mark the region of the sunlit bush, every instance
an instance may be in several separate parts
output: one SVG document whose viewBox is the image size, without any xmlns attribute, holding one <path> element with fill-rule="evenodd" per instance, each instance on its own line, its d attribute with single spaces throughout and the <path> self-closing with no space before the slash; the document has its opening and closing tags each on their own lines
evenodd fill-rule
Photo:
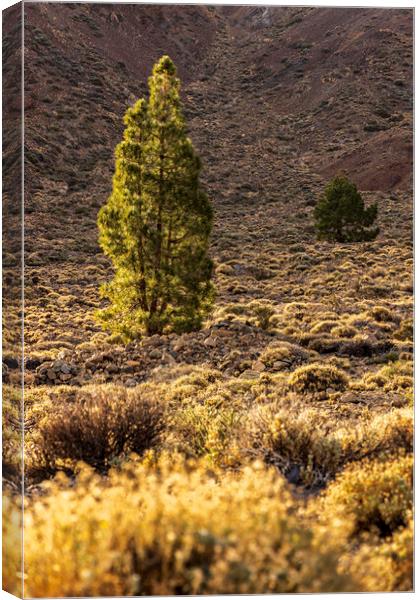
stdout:
<svg viewBox="0 0 420 600">
<path fill-rule="evenodd" d="M 273 464 L 293 483 L 308 486 L 323 484 L 336 474 L 342 463 L 342 451 L 340 443 L 334 437 L 326 435 L 325 430 L 319 427 L 319 418 L 316 410 L 303 410 L 297 414 L 285 409 L 277 411 L 275 406 L 268 406 L 260 409 L 250 415 L 247 428 L 241 445 L 251 453 L 262 458 L 269 464 Z"/>
<path fill-rule="evenodd" d="M 356 336 L 358 332 L 358 330 L 354 327 L 350 325 L 346 324 L 339 324 L 331 329 L 331 335 L 332 335 L 339 338 L 352 338 Z"/>
<path fill-rule="evenodd" d="M 358 584 L 339 570 L 340 541 L 324 528 L 313 528 L 299 520 L 296 505 L 283 479 L 273 470 L 256 463 L 239 473 L 216 474 L 200 463 L 186 463 L 175 456 L 170 459 L 162 458 L 155 465 L 152 458 L 140 464 L 131 464 L 121 472 L 111 472 L 107 480 L 84 470 L 72 488 L 61 482 L 49 484 L 46 495 L 33 499 L 25 512 L 27 531 L 25 543 L 27 594 L 36 597 L 61 596 L 134 595 L 347 591 L 358 588 Z"/>
<path fill-rule="evenodd" d="M 403 340 L 412 340 L 413 338 L 413 319 L 407 319 L 402 321 L 401 321 L 400 325 L 398 329 L 395 333 L 395 337 L 398 339 Z"/>
<path fill-rule="evenodd" d="M 384 541 L 374 537 L 361 545 L 352 555 L 349 561 L 349 571 L 355 574 L 361 580 L 364 589 L 374 592 L 413 591 L 413 559 L 414 541 L 413 516 L 410 512 L 407 526 L 400 528 Z"/>
<path fill-rule="evenodd" d="M 80 393 L 73 402 L 61 402 L 39 422 L 39 436 L 36 447 L 39 465 L 47 469 L 54 470 L 69 461 L 83 461 L 99 469 L 106 469 L 123 454 L 134 452 L 140 454 L 156 445 L 165 426 L 163 405 L 152 397 L 144 396 L 137 391 L 117 386 L 108 386 L 104 389 L 100 387 L 88 393 Z"/>
<path fill-rule="evenodd" d="M 384 392 L 405 390 L 413 387 L 413 366 L 411 361 L 399 361 L 382 367 L 378 372 L 371 374 L 366 374 L 363 378 L 363 382 L 366 388 L 369 389 L 383 388 Z"/>
<path fill-rule="evenodd" d="M 334 436 L 340 441 L 343 452 L 344 460 L 349 462 L 369 458 L 384 456 L 390 456 L 403 453 L 409 453 L 413 451 L 414 435 L 414 423 L 412 410 L 408 408 L 396 409 L 388 413 L 376 415 L 372 420 L 361 423 L 358 427 L 338 429 Z"/>
<path fill-rule="evenodd" d="M 337 321 L 329 320 L 325 320 L 317 323 L 311 328 L 310 332 L 313 333 L 330 333 L 333 328 L 337 326 Z"/>
<path fill-rule="evenodd" d="M 298 345 L 285 342 L 274 342 L 267 347 L 260 355 L 259 359 L 268 369 L 283 370 L 291 369 L 308 361 L 311 355 L 308 351 Z"/>
<path fill-rule="evenodd" d="M 2 505 L 2 579 L 3 590 L 20 597 L 22 593 L 22 523 L 21 501 L 20 496 L 14 497 L 4 489 Z"/>
<path fill-rule="evenodd" d="M 275 308 L 271 302 L 266 300 L 252 301 L 249 306 L 252 315 L 254 316 L 256 325 L 264 330 L 268 330 L 270 327 L 272 319 L 275 314 Z"/>
<path fill-rule="evenodd" d="M 22 399 L 22 393 L 21 388 L 3 384 L 2 425 L 2 452 L 3 476 L 18 482 L 21 476 L 22 454 L 22 413 L 21 409 Z"/>
<path fill-rule="evenodd" d="M 329 514 L 353 521 L 353 535 L 357 536 L 365 532 L 369 532 L 385 538 L 403 526 L 407 526 L 412 505 L 413 456 L 407 455 L 387 461 L 380 460 L 370 461 L 366 460 L 350 466 L 330 484 L 325 494 L 324 503 L 324 510 Z"/>
<path fill-rule="evenodd" d="M 232 409 L 220 407 L 216 404 L 206 404 L 192 403 L 179 409 L 170 421 L 171 428 L 168 437 L 168 443 L 179 451 L 183 452 L 186 456 L 195 457 L 206 455 L 214 462 L 228 463 L 231 459 L 228 450 L 233 438 L 234 432 L 240 422 L 240 415 Z"/>
<path fill-rule="evenodd" d="M 329 388 L 336 390 L 345 390 L 348 384 L 348 378 L 344 372 L 331 365 L 311 364 L 296 369 L 291 375 L 289 379 L 290 388 L 296 392 L 304 394 L 310 394 L 324 392 Z"/>
</svg>

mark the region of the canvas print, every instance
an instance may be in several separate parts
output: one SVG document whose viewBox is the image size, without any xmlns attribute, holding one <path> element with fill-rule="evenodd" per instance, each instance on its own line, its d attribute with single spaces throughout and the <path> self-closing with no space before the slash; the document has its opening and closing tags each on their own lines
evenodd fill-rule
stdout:
<svg viewBox="0 0 420 600">
<path fill-rule="evenodd" d="M 403 8 L 181 4 L 21 2 L 3 12 L 3 588 L 19 598 L 412 591 L 413 585 L 413 9 Z"/>
</svg>

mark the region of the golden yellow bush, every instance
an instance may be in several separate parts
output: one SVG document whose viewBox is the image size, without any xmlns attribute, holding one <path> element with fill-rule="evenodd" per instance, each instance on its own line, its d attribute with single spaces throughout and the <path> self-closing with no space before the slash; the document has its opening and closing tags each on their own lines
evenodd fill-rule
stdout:
<svg viewBox="0 0 420 600">
<path fill-rule="evenodd" d="M 409 389 L 413 387 L 413 366 L 412 361 L 397 361 L 397 362 L 386 365 L 377 372 L 373 374 L 368 374 L 364 376 L 362 381 L 366 389 L 373 389 L 382 388 L 385 392 L 394 391 L 401 391 Z"/>
<path fill-rule="evenodd" d="M 275 370 L 289 370 L 299 365 L 308 361 L 312 354 L 305 349 L 297 345 L 282 341 L 283 342 L 275 342 L 269 345 L 260 355 L 259 359 L 266 367 L 271 368 L 275 367 Z"/>
<path fill-rule="evenodd" d="M 358 589 L 359 583 L 339 570 L 340 544 L 326 528 L 312 528 L 299 518 L 296 504 L 283 479 L 272 469 L 266 469 L 260 462 L 246 467 L 240 472 L 214 473 L 204 463 L 163 456 L 157 462 L 151 457 L 138 464 L 132 463 L 119 472 L 112 470 L 106 480 L 88 470 L 83 469 L 73 487 L 59 481 L 48 484 L 45 495 L 33 499 L 25 512 L 27 534 L 25 542 L 27 594 L 34 597 L 56 596 L 133 595 L 347 591 Z"/>
<path fill-rule="evenodd" d="M 402 320 L 398 329 L 395 333 L 395 337 L 398 339 L 403 340 L 412 340 L 413 338 L 413 319 L 405 319 L 407 320 Z"/>
<path fill-rule="evenodd" d="M 165 400 L 172 405 L 176 407 L 185 400 L 189 402 L 191 398 L 195 398 L 210 386 L 222 378 L 222 373 L 214 369 L 208 369 L 201 367 L 194 367 L 188 373 L 177 378 L 164 390 L 159 390 L 159 392 L 164 394 Z"/>
<path fill-rule="evenodd" d="M 325 392 L 330 388 L 334 390 L 345 390 L 348 384 L 348 378 L 346 374 L 332 365 L 314 364 L 304 366 L 300 367 L 293 372 L 289 379 L 289 387 L 296 392 L 303 394 L 316 394 L 320 392 Z"/>
<path fill-rule="evenodd" d="M 335 327 L 332 328 L 330 332 L 333 336 L 340 338 L 352 338 L 356 336 L 358 332 L 356 328 L 346 324 L 340 324 Z"/>
<path fill-rule="evenodd" d="M 374 537 L 363 543 L 352 556 L 348 558 L 348 568 L 350 572 L 355 574 L 361 581 L 364 589 L 373 592 L 384 592 L 399 591 L 404 592 L 413 590 L 413 561 L 414 539 L 413 516 L 410 512 L 407 526 L 400 528 L 384 541 Z"/>
<path fill-rule="evenodd" d="M 15 480 L 19 481 L 21 476 L 22 460 L 22 422 L 23 418 L 22 411 L 22 393 L 21 388 L 3 384 L 2 405 L 2 448 L 3 476 Z"/>
<path fill-rule="evenodd" d="M 371 308 L 369 312 L 375 321 L 380 322 L 386 322 L 399 321 L 399 317 L 395 315 L 395 313 L 388 308 L 384 306 L 377 305 Z"/>
<path fill-rule="evenodd" d="M 413 411 L 409 408 L 393 409 L 387 413 L 377 415 L 370 420 L 362 422 L 357 428 L 341 428 L 336 431 L 335 438 L 340 441 L 345 461 L 352 461 L 381 456 L 390 457 L 395 454 L 408 453 L 413 452 L 414 434 L 414 426 Z"/>
<path fill-rule="evenodd" d="M 310 333 L 330 333 L 332 329 L 336 327 L 337 325 L 337 321 L 333 320 L 325 320 L 318 322 L 310 328 Z"/>
<path fill-rule="evenodd" d="M 372 533 L 381 537 L 387 537 L 401 527 L 408 525 L 413 499 L 412 485 L 413 471 L 413 455 L 405 455 L 388 461 L 380 460 L 365 460 L 351 465 L 330 484 L 323 498 L 323 509 L 326 514 L 353 521 L 353 535 L 357 536 L 365 532 Z"/>
<path fill-rule="evenodd" d="M 167 441 L 170 445 L 190 457 L 207 455 L 211 460 L 217 463 L 231 460 L 228 449 L 232 442 L 234 433 L 240 422 L 240 414 L 231 408 L 222 407 L 217 404 L 207 404 L 191 403 L 177 411 L 170 422 L 171 426 Z"/>
<path fill-rule="evenodd" d="M 8 491 L 3 492 L 2 511 L 2 581 L 3 589 L 11 594 L 18 596 L 22 595 L 22 523 L 21 500 L 19 496 L 13 497 Z"/>
</svg>

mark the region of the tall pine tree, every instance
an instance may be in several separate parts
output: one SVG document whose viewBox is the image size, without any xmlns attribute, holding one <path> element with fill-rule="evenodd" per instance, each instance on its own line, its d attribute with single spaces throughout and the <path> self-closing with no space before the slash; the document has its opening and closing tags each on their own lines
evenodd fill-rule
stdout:
<svg viewBox="0 0 420 600">
<path fill-rule="evenodd" d="M 126 127 L 121 143 L 116 147 L 116 163 L 112 194 L 99 212 L 98 221 L 101 248 L 111 259 L 115 268 L 114 279 L 102 287 L 102 293 L 111 302 L 108 307 L 98 312 L 98 317 L 104 327 L 129 339 L 170 330 L 180 332 L 199 328 L 203 318 L 210 310 L 215 291 L 211 282 L 212 262 L 207 253 L 213 217 L 211 205 L 199 182 L 200 161 L 187 134 L 179 96 L 180 84 L 173 61 L 167 56 L 163 56 L 154 67 L 152 75 L 149 79 L 149 101 L 141 99 L 128 109 L 124 119 Z"/>
</svg>

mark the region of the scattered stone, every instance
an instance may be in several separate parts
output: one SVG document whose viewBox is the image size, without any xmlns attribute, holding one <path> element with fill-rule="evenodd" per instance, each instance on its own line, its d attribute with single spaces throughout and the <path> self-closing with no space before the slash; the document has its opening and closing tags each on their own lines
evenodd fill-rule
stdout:
<svg viewBox="0 0 420 600">
<path fill-rule="evenodd" d="M 264 364 L 260 361 L 255 361 L 252 365 L 252 369 L 257 372 L 263 372 L 265 369 L 266 368 Z"/>
<path fill-rule="evenodd" d="M 258 379 L 260 375 L 260 373 L 256 371 L 249 369 L 245 370 L 240 376 L 241 379 Z"/>
<path fill-rule="evenodd" d="M 176 364 L 176 360 L 174 358 L 168 351 L 164 350 L 162 357 L 162 361 L 168 365 L 172 365 Z"/>
<path fill-rule="evenodd" d="M 131 360 L 127 360 L 125 364 L 127 370 L 134 371 L 138 370 L 141 366 L 141 364 L 139 361 Z"/>
<path fill-rule="evenodd" d="M 221 369 L 226 375 L 238 376 L 241 372 L 245 373 L 244 377 L 255 377 L 266 368 L 257 357 L 271 340 L 270 334 L 254 326 L 244 323 L 232 321 L 223 321 L 205 330 L 179 335 L 173 334 L 165 336 L 156 335 L 124 346 L 107 347 L 106 349 L 79 348 L 61 353 L 57 360 L 44 362 L 37 366 L 35 372 L 35 385 L 53 385 L 65 383 L 69 385 L 82 385 L 89 381 L 97 383 L 123 381 L 125 385 L 135 385 L 146 380 L 156 368 L 172 366 L 178 364 L 203 365 L 205 361 L 209 368 Z M 63 379 L 61 375 L 71 376 Z"/>
<path fill-rule="evenodd" d="M 64 381 L 68 381 L 76 385 L 78 384 L 74 377 L 81 371 L 76 366 L 59 359 L 55 361 L 44 362 L 35 370 L 35 383 L 39 385 L 47 384 L 49 385 L 63 382 Z"/>
<path fill-rule="evenodd" d="M 291 364 L 291 363 L 287 361 L 282 361 L 278 360 L 273 362 L 273 370 L 281 370 L 285 368 L 285 366 L 290 366 Z"/>
<path fill-rule="evenodd" d="M 185 342 L 184 342 L 180 340 L 172 345 L 172 349 L 176 352 L 181 352 L 185 347 Z"/>
</svg>

